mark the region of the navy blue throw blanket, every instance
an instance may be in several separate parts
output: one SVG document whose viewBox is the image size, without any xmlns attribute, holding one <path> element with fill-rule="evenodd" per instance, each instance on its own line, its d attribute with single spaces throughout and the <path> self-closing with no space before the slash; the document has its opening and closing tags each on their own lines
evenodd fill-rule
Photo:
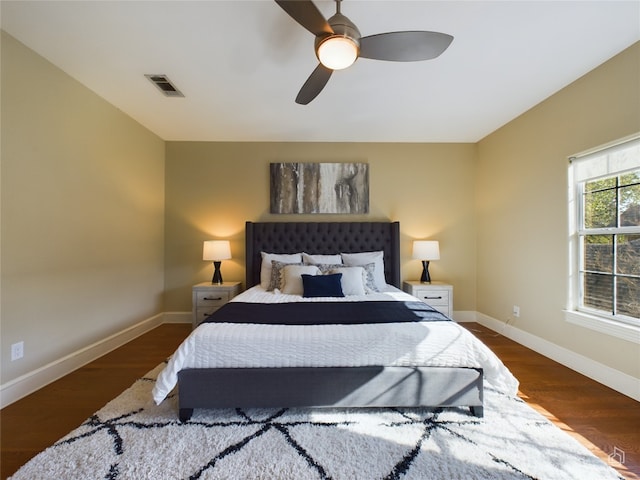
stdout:
<svg viewBox="0 0 640 480">
<path fill-rule="evenodd" d="M 368 324 L 425 321 L 451 321 L 448 317 L 426 304 L 418 301 L 372 301 L 368 302 L 321 302 L 261 303 L 231 302 L 224 305 L 204 321 L 211 323 L 241 323 L 295 325 L 351 324 Z"/>
</svg>

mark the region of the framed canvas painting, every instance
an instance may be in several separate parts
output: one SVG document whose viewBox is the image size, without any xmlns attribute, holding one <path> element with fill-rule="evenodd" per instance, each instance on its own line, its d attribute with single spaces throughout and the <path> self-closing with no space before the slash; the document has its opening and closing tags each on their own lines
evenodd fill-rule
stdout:
<svg viewBox="0 0 640 480">
<path fill-rule="evenodd" d="M 369 210 L 369 166 L 365 163 L 270 163 L 270 212 L 278 214 L 366 214 Z"/>
</svg>

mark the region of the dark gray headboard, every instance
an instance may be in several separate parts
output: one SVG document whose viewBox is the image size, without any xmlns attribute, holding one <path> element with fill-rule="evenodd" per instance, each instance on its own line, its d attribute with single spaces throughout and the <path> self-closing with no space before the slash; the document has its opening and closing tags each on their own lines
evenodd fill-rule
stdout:
<svg viewBox="0 0 640 480">
<path fill-rule="evenodd" d="M 384 250 L 385 277 L 387 282 L 401 289 L 399 234 L 399 222 L 246 222 L 246 289 L 260 283 L 261 252 L 276 253 L 291 253 L 306 252 L 312 254 L 327 254 L 375 251 Z"/>
</svg>

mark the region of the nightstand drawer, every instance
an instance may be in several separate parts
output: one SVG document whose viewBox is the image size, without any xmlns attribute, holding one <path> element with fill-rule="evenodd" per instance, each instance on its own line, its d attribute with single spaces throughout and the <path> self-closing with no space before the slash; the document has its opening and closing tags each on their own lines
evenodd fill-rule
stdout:
<svg viewBox="0 0 640 480">
<path fill-rule="evenodd" d="M 196 310 L 196 316 L 197 322 L 198 324 L 203 321 L 210 315 L 216 311 L 221 307 L 197 307 Z"/>
<path fill-rule="evenodd" d="M 414 295 L 422 301 L 430 305 L 435 307 L 440 306 L 449 306 L 449 292 L 445 290 L 439 291 L 428 290 L 424 290 L 416 289 Z"/>
<path fill-rule="evenodd" d="M 403 284 L 403 290 L 417 298 L 421 301 L 431 306 L 445 315 L 451 317 L 453 313 L 453 286 L 442 282 L 434 282 L 427 284 L 416 281 L 405 281 Z"/>
<path fill-rule="evenodd" d="M 228 291 L 197 291 L 197 296 L 196 303 L 197 307 L 218 307 L 223 305 L 229 301 L 230 296 Z"/>
</svg>

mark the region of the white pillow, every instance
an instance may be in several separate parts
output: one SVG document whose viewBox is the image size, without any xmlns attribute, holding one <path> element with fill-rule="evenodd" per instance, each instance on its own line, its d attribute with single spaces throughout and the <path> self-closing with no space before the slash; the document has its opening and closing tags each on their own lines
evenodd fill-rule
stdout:
<svg viewBox="0 0 640 480">
<path fill-rule="evenodd" d="M 260 285 L 266 290 L 268 289 L 271 282 L 272 268 L 272 262 L 273 260 L 285 263 L 302 263 L 302 257 L 301 253 L 291 254 L 276 254 L 261 252 L 262 257 L 262 261 L 260 275 Z"/>
<path fill-rule="evenodd" d="M 306 264 L 342 264 L 342 258 L 340 254 L 330 255 L 314 254 L 310 254 L 303 252 L 302 254 L 303 262 Z"/>
<path fill-rule="evenodd" d="M 383 291 L 386 287 L 386 283 L 384 271 L 384 262 L 383 251 L 377 251 L 373 252 L 347 253 L 340 253 L 344 264 L 350 266 L 362 266 L 371 263 L 375 263 L 374 278 L 377 289 Z"/>
<path fill-rule="evenodd" d="M 345 266 L 345 267 L 334 268 L 328 272 L 332 274 L 337 273 L 342 273 L 341 282 L 342 290 L 345 296 L 352 295 L 366 295 L 365 284 L 365 278 L 366 273 L 364 268 L 359 266 L 349 267 Z"/>
<path fill-rule="evenodd" d="M 282 283 L 282 293 L 286 294 L 303 295 L 304 289 L 301 275 L 304 274 L 313 275 L 317 275 L 321 272 L 316 266 L 310 265 L 288 265 L 283 268 Z"/>
</svg>

